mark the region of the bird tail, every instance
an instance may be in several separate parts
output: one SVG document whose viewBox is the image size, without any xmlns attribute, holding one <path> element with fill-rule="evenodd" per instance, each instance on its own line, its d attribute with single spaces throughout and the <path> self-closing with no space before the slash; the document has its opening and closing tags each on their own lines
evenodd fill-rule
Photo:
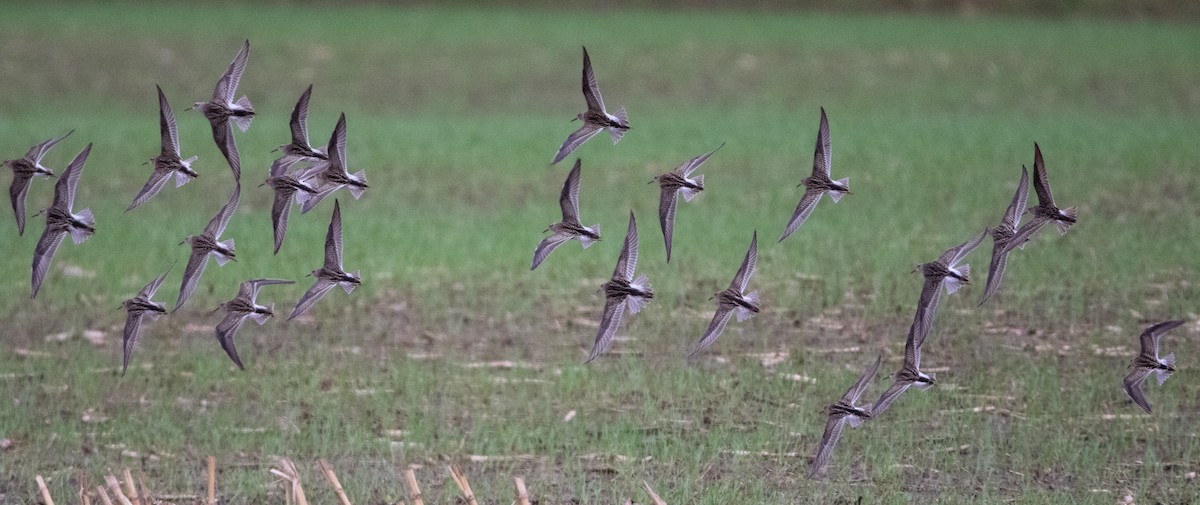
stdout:
<svg viewBox="0 0 1200 505">
<path fill-rule="evenodd" d="M 835 203 L 839 202 L 841 198 L 848 193 L 841 191 L 831 190 L 827 192 L 830 197 L 833 201 Z M 847 177 L 842 179 L 835 181 L 840 186 L 848 188 L 849 177 Z"/>
<path fill-rule="evenodd" d="M 697 196 L 702 189 L 695 189 L 686 186 L 681 188 L 681 192 L 683 197 L 686 202 L 690 202 L 696 196 Z M 695 185 L 701 188 L 703 188 L 704 175 L 702 174 L 695 178 Z"/>
<path fill-rule="evenodd" d="M 80 244 L 93 234 L 93 230 L 89 229 L 95 223 L 95 219 L 89 207 L 88 209 L 83 209 L 78 215 L 78 219 L 89 227 L 89 228 L 70 226 L 70 232 L 72 240 L 75 244 Z"/>
<path fill-rule="evenodd" d="M 269 313 L 263 313 L 255 312 L 251 314 L 251 317 L 257 324 L 262 325 L 273 315 L 274 307 L 273 302 L 268 308 Z"/>
<path fill-rule="evenodd" d="M 237 127 L 243 132 L 247 131 L 253 118 L 253 107 L 247 96 L 243 96 L 237 100 L 236 105 L 246 111 L 251 113 L 247 115 L 237 115 L 231 116 L 231 118 Z"/>
<path fill-rule="evenodd" d="M 1068 219 L 1062 220 L 1056 220 L 1056 225 L 1060 234 L 1060 235 L 1065 234 L 1068 229 L 1076 222 L 1077 214 L 1077 207 L 1070 207 L 1060 212 Z"/>
</svg>

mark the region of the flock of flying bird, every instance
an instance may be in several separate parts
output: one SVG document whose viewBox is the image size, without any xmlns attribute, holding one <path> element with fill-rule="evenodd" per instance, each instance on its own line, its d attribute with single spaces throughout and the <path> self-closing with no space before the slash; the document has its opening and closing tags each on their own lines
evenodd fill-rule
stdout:
<svg viewBox="0 0 1200 505">
<path fill-rule="evenodd" d="M 335 191 L 346 187 L 357 200 L 368 186 L 363 171 L 351 175 L 346 168 L 346 117 L 342 113 L 326 146 L 317 149 L 310 144 L 307 133 L 307 111 L 312 85 L 303 92 L 291 116 L 292 141 L 277 148 L 283 154 L 271 165 L 268 178 L 261 185 L 271 186 L 275 195 L 272 210 L 275 254 L 283 244 L 291 206 L 298 203 L 306 213 Z M 185 237 L 191 249 L 173 312 L 179 310 L 196 290 L 210 257 L 220 266 L 236 258 L 234 239 L 220 240 L 237 207 L 241 192 L 241 161 L 233 134 L 233 125 L 245 133 L 256 113 L 247 97 L 234 98 L 248 59 L 250 46 L 247 39 L 216 85 L 210 100 L 192 104 L 210 122 L 214 140 L 232 170 L 235 186 L 229 199 L 211 219 L 200 234 Z M 97 231 L 91 209 L 73 210 L 77 187 L 92 145 L 88 145 L 70 162 L 57 181 L 52 205 L 43 211 L 47 224 L 35 248 L 32 269 L 32 297 L 37 297 L 57 249 L 68 233 L 78 245 Z M 190 167 L 197 157 L 182 158 L 174 115 L 163 91 L 158 88 L 161 141 L 161 154 L 150 159 L 154 171 L 126 209 L 126 213 L 150 201 L 173 176 L 177 188 L 199 175 Z M 342 226 L 340 204 L 336 199 L 326 239 L 324 264 L 310 274 L 316 281 L 294 306 L 288 320 L 305 313 L 334 287 L 341 286 L 348 294 L 362 282 L 360 272 L 347 273 L 342 266 Z M 217 307 L 226 314 L 214 329 L 217 340 L 237 367 L 244 369 L 233 338 L 248 317 L 261 325 L 274 315 L 274 304 L 261 305 L 256 300 L 262 286 L 294 283 L 290 280 L 259 278 L 242 282 L 235 297 Z M 167 313 L 166 305 L 152 299 L 170 271 L 170 267 L 122 304 L 127 313 L 123 337 L 122 375 L 126 372 L 145 317 L 155 319 Z M 40 164 L 50 149 L 72 133 L 34 145 L 24 157 L 4 162 L 14 171 L 10 195 L 20 234 L 24 232 L 26 196 L 34 176 L 54 176 L 53 171 Z"/>
<path fill-rule="evenodd" d="M 1033 185 L 1039 204 L 1027 210 L 1032 219 L 1023 224 L 1029 183 L 1028 169 L 1024 167 L 1016 191 L 1000 223 L 913 269 L 925 278 L 905 344 L 904 360 L 892 383 L 873 404 L 857 404 L 882 363 L 879 355 L 844 395 L 826 409 L 828 420 L 809 474 L 816 477 L 828 460 L 847 423 L 855 427 L 881 414 L 908 388 L 926 389 L 936 382 L 935 376 L 920 371 L 922 347 L 930 331 L 943 290 L 950 295 L 969 282 L 970 267 L 961 261 L 991 233 L 994 244 L 982 304 L 998 292 L 1010 252 L 1023 247 L 1042 227 L 1053 222 L 1062 235 L 1076 222 L 1076 208 L 1059 209 L 1051 192 L 1040 148 L 1035 142 Z M 326 147 L 313 147 L 307 138 L 307 113 L 312 85 L 301 94 L 290 119 L 292 141 L 276 149 L 283 154 L 271 165 L 265 184 L 275 192 L 272 213 L 275 254 L 283 244 L 292 204 L 307 213 L 336 190 L 346 188 L 356 200 L 368 188 L 364 172 L 349 173 L 346 158 L 346 119 L 342 113 Z M 220 240 L 239 202 L 241 165 L 232 126 L 245 133 L 255 113 L 247 97 L 234 98 L 250 52 L 248 39 L 217 83 L 211 99 L 192 105 L 210 121 L 214 140 L 233 172 L 235 185 L 231 196 L 200 234 L 186 237 L 191 250 L 174 310 L 178 310 L 195 291 L 210 257 L 220 265 L 235 259 L 234 240 Z M 57 181 L 51 206 L 43 210 L 47 224 L 35 248 L 32 270 L 32 297 L 38 294 L 57 248 L 68 233 L 77 245 L 97 231 L 91 209 L 73 210 L 77 186 L 91 148 L 90 143 L 69 163 Z M 646 275 L 635 275 L 638 257 L 638 229 L 631 210 L 624 242 L 611 279 L 600 286 L 606 299 L 594 345 L 586 361 L 592 362 L 608 350 L 625 313 L 636 314 L 655 297 Z M 806 189 L 778 241 L 786 240 L 809 218 L 824 194 L 836 202 L 849 193 L 849 178 L 831 180 L 830 124 L 822 107 L 811 174 L 800 182 Z M 713 345 L 734 315 L 740 322 L 760 311 L 758 291 L 746 292 L 757 263 L 757 230 L 730 286 L 714 295 L 717 311 L 690 355 L 694 356 Z M 199 175 L 190 167 L 197 157 L 182 159 L 174 116 L 162 90 L 158 88 L 162 152 L 150 160 L 154 171 L 125 212 L 147 203 L 173 177 L 178 188 Z M 588 110 L 575 116 L 582 124 L 562 145 L 551 163 L 556 164 L 589 139 L 606 130 L 615 145 L 630 128 L 623 106 L 615 115 L 606 111 L 586 47 L 583 51 L 582 89 Z M 531 271 L 541 265 L 556 248 L 575 238 L 585 249 L 600 239 L 600 226 L 583 226 L 579 214 L 581 161 L 577 159 L 560 190 L 561 221 L 550 225 L 532 258 Z M 310 273 L 316 281 L 297 303 L 287 319 L 303 314 L 338 285 L 348 293 L 362 283 L 360 272 L 346 273 L 342 264 L 342 227 L 340 205 L 336 199 L 326 239 L 324 265 Z M 274 314 L 274 305 L 260 305 L 256 299 L 263 286 L 294 283 L 290 280 L 259 278 L 242 282 L 235 297 L 217 307 L 226 314 L 214 329 L 218 341 L 233 362 L 242 369 L 233 338 L 248 317 L 261 325 Z M 668 263 L 671 256 L 673 231 L 679 195 L 688 203 L 704 190 L 704 175 L 692 175 L 720 146 L 654 178 L 660 188 L 659 217 Z M 1160 385 L 1174 370 L 1174 354 L 1158 357 L 1161 335 L 1183 323 L 1179 320 L 1152 325 L 1141 336 L 1141 351 L 1122 384 L 1133 401 L 1149 413 L 1151 409 L 1141 387 L 1152 374 Z M 68 137 L 69 133 L 33 146 L 24 157 L 3 162 L 13 170 L 10 196 L 20 235 L 25 231 L 25 197 L 35 176 L 53 176 L 54 172 L 40 163 L 51 148 Z M 166 305 L 151 299 L 170 272 L 169 268 L 122 304 L 128 314 L 124 331 L 122 375 L 127 368 L 145 317 L 155 318 L 167 313 Z"/>
<path fill-rule="evenodd" d="M 825 466 L 847 423 L 854 428 L 882 413 L 910 387 L 925 390 L 936 383 L 934 375 L 921 372 L 921 349 L 931 329 L 942 293 L 951 294 L 970 282 L 970 265 L 961 262 L 991 233 L 993 248 L 981 306 L 999 291 L 1010 252 L 1023 248 L 1044 226 L 1053 223 L 1062 235 L 1077 221 L 1076 207 L 1059 208 L 1050 187 L 1040 145 L 1034 144 L 1033 185 L 1039 203 L 1028 210 L 1029 222 L 1020 223 L 1026 213 L 1030 172 L 1024 167 L 1014 195 L 999 224 L 951 248 L 932 261 L 918 265 L 913 271 L 922 273 L 924 280 L 915 315 L 906 338 L 903 365 L 893 376 L 893 382 L 873 404 L 858 404 L 882 362 L 880 354 L 843 396 L 826 408 L 827 422 L 809 476 L 816 477 Z M 625 313 L 636 314 L 655 297 L 646 274 L 635 276 L 638 256 L 638 233 L 635 218 L 631 210 L 624 243 L 611 279 L 600 286 L 606 298 L 598 331 L 586 361 L 590 363 L 608 350 Z M 811 174 L 800 182 L 806 188 L 779 239 L 780 243 L 798 230 L 826 194 L 835 203 L 850 193 L 849 178 L 831 179 L 832 156 L 828 118 L 822 107 Z M 728 288 L 714 295 L 718 309 L 689 357 L 694 356 L 714 344 L 734 315 L 740 322 L 760 311 L 758 291 L 745 292 L 757 264 L 757 234 L 755 230 L 748 251 Z M 588 109 L 575 117 L 584 124 L 564 141 L 552 163 L 557 163 L 590 138 L 606 130 L 615 145 L 630 128 L 623 106 L 615 115 L 606 111 L 586 47 L 583 52 L 582 90 Z M 562 220 L 544 230 L 552 233 L 537 244 L 530 269 L 537 269 L 556 248 L 574 238 L 581 242 L 584 250 L 600 239 L 600 225 L 583 226 L 579 214 L 581 160 L 577 159 L 561 189 L 560 200 Z M 668 263 L 671 256 L 673 231 L 679 195 L 689 202 L 704 190 L 703 175 L 691 176 L 719 148 L 684 162 L 675 169 L 653 179 L 660 185 L 659 217 Z M 1130 367 L 1134 369 L 1123 381 L 1124 389 L 1137 406 L 1151 412 L 1141 387 L 1151 374 L 1161 383 L 1174 371 L 1174 353 L 1159 358 L 1159 340 L 1164 333 L 1184 323 L 1176 319 L 1151 326 L 1141 334 L 1141 352 Z"/>
</svg>

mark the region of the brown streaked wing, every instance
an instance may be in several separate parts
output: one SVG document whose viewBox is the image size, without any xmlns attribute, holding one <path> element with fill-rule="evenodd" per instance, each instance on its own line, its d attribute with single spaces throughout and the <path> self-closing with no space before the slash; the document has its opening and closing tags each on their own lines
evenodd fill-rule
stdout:
<svg viewBox="0 0 1200 505">
<path fill-rule="evenodd" d="M 1015 232 L 1020 222 L 1021 217 L 1025 212 L 1027 206 L 1028 188 L 1028 170 L 1024 165 L 1022 168 L 1022 174 L 1012 201 L 1008 207 L 1002 220 L 1002 225 L 1008 229 Z"/>
<path fill-rule="evenodd" d="M 818 450 L 809 472 L 809 479 L 815 477 L 826 464 L 834 448 L 840 439 L 844 427 L 845 421 L 844 417 L 831 415 L 828 418 Z"/>
<path fill-rule="evenodd" d="M 1007 253 L 1019 247 L 1026 242 L 1030 240 L 1033 235 L 1053 219 L 1050 219 L 1035 215 L 1031 220 L 1022 225 L 1006 243 L 1004 247 L 1004 252 Z"/>
<path fill-rule="evenodd" d="M 606 300 L 600 325 L 594 345 L 585 363 L 591 362 L 607 351 L 619 326 L 623 316 L 627 303 L 626 297 L 606 297 Z"/>
<path fill-rule="evenodd" d="M 325 246 L 325 251 L 324 266 L 328 269 L 335 269 L 342 272 L 343 267 L 342 263 L 343 257 L 342 224 L 339 201 L 335 199 L 334 209 L 328 230 Z"/>
<path fill-rule="evenodd" d="M 237 184 L 228 202 L 210 220 L 202 232 L 205 235 L 210 237 L 215 240 L 222 235 L 237 208 L 240 197 L 240 184 Z"/>
<path fill-rule="evenodd" d="M 585 122 L 580 128 L 571 134 L 567 138 L 560 148 L 551 164 L 556 164 L 585 142 L 602 131 L 601 127 L 594 125 Z"/>
<path fill-rule="evenodd" d="M 35 165 L 40 164 L 41 161 L 53 146 L 72 134 L 76 130 L 72 129 L 65 134 L 59 137 L 50 139 L 35 145 L 26 153 L 25 158 L 31 160 Z"/>
<path fill-rule="evenodd" d="M 274 254 L 277 254 L 286 236 L 286 234 L 291 207 L 295 196 L 295 191 L 276 189 L 273 201 L 271 214 L 273 225 L 274 249 Z"/>
<path fill-rule="evenodd" d="M 831 171 L 831 153 L 830 132 L 827 117 L 824 108 L 821 106 L 821 115 L 815 147 L 812 174 L 818 178 L 822 176 L 828 178 Z"/>
<path fill-rule="evenodd" d="M 10 199 L 18 227 L 19 235 L 23 235 L 26 221 L 25 208 L 26 197 L 32 177 L 19 176 L 14 173 L 14 177 L 10 186 Z"/>
<path fill-rule="evenodd" d="M 328 146 L 328 156 L 329 166 L 324 170 L 329 171 L 334 170 L 343 172 L 347 172 L 346 151 L 346 122 L 345 115 L 343 112 L 339 117 L 332 134 Z"/>
<path fill-rule="evenodd" d="M 122 375 L 123 377 L 131 360 L 132 352 L 140 336 L 141 324 L 145 313 L 139 312 L 128 312 L 123 333 L 123 342 L 122 346 L 123 352 L 123 358 Z"/>
<path fill-rule="evenodd" d="M 852 405 L 856 403 L 864 392 L 870 381 L 876 374 L 881 362 L 882 355 L 878 355 L 873 364 L 867 367 L 854 385 L 842 396 L 842 400 Z"/>
<path fill-rule="evenodd" d="M 745 257 L 731 283 L 730 287 L 737 289 L 739 293 L 744 292 L 755 269 L 757 261 L 757 233 L 755 229 L 752 240 Z"/>
<path fill-rule="evenodd" d="M 207 266 L 208 260 L 208 252 L 197 250 L 193 248 L 187 264 L 184 271 L 179 294 L 173 312 L 178 310 L 196 290 L 199 280 Z"/>
<path fill-rule="evenodd" d="M 166 157 L 171 156 L 180 157 L 180 151 L 176 121 L 167 99 L 160 86 L 156 85 L 159 102 L 160 114 L 161 148 L 161 156 Z"/>
<path fill-rule="evenodd" d="M 142 188 L 132 201 L 125 211 L 125 213 L 143 204 L 155 196 L 161 190 L 168 180 L 170 175 L 168 172 L 155 169 L 151 174 L 149 178 Z"/>
<path fill-rule="evenodd" d="M 247 315 L 243 314 L 229 313 L 215 326 L 215 336 L 223 349 L 239 369 L 245 369 L 237 352 L 234 338 L 244 322 Z"/>
<path fill-rule="evenodd" d="M 823 191 L 810 189 L 806 189 L 794 212 L 778 242 L 781 242 L 796 231 L 808 218 L 812 213 L 823 194 Z"/>
<path fill-rule="evenodd" d="M 986 228 L 980 234 L 969 239 L 965 242 L 947 250 L 939 257 L 937 261 L 950 268 L 958 264 L 961 260 L 981 243 L 990 230 Z"/>
<path fill-rule="evenodd" d="M 666 261 L 670 261 L 671 254 L 674 222 L 677 208 L 678 192 L 677 188 L 662 186 L 660 194 L 660 204 L 659 209 L 660 225 L 662 229 L 666 251 Z"/>
<path fill-rule="evenodd" d="M 689 356 L 693 357 L 711 346 L 723 332 L 733 314 L 732 309 L 724 307 L 719 305 L 703 336 Z"/>
<path fill-rule="evenodd" d="M 1140 335 L 1141 353 L 1145 355 L 1152 356 L 1157 360 L 1160 347 L 1160 341 L 1163 334 L 1183 324 L 1184 320 L 1169 320 L 1171 321 L 1160 322 L 1149 327 Z"/>
<path fill-rule="evenodd" d="M 531 265 L 531 270 L 535 269 L 556 249 L 563 244 L 570 240 L 573 236 L 568 234 L 556 233 L 543 239 L 536 248 Z"/>
<path fill-rule="evenodd" d="M 632 281 L 635 271 L 638 258 L 638 235 L 636 223 L 633 212 L 631 211 L 626 237 L 613 274 L 613 279 L 621 278 L 627 281 Z"/>
<path fill-rule="evenodd" d="M 66 231 L 55 231 L 48 227 L 43 232 L 35 248 L 35 253 L 33 258 L 32 279 L 32 294 L 31 298 L 36 298 L 42 284 L 51 264 L 57 249 L 65 237 Z"/>
<path fill-rule="evenodd" d="M 142 288 L 138 293 L 138 297 L 148 300 L 154 295 L 164 281 L 168 274 L 173 269 L 173 265 L 156 278 Z"/>
<path fill-rule="evenodd" d="M 211 124 L 214 140 L 230 167 L 236 181 L 240 182 L 240 155 L 232 131 L 232 126 L 227 118 L 214 120 Z"/>
<path fill-rule="evenodd" d="M 66 169 L 62 174 L 56 184 L 53 205 L 69 211 L 72 209 L 75 198 L 78 183 L 86 161 L 92 147 L 90 142 L 70 163 Z"/>
<path fill-rule="evenodd" d="M 586 47 L 583 47 L 582 90 L 589 110 L 603 112 L 605 108 L 602 97 L 599 90 L 598 85 Z"/>
<path fill-rule="evenodd" d="M 675 171 L 685 177 L 689 176 L 711 156 L 725 145 L 725 141 L 715 149 L 704 154 L 691 159 L 677 167 Z"/>
<path fill-rule="evenodd" d="M 307 129 L 307 118 L 309 103 L 313 85 L 311 83 L 302 94 L 298 100 L 293 110 L 290 121 L 290 127 L 293 144 L 301 144 L 312 147 L 310 145 Z"/>
<path fill-rule="evenodd" d="M 926 278 L 920 294 L 915 316 L 910 331 L 914 336 L 916 346 L 921 346 L 931 330 L 933 321 L 940 301 L 943 281 Z"/>
<path fill-rule="evenodd" d="M 1037 143 L 1035 142 L 1034 176 L 1033 183 L 1034 188 L 1039 199 L 1039 204 L 1045 206 L 1054 206 L 1054 201 L 1051 189 L 1048 180 L 1041 151 Z"/>
<path fill-rule="evenodd" d="M 579 199 L 581 164 L 581 160 L 577 158 L 575 163 L 563 185 L 560 196 L 560 205 L 562 213 L 562 222 L 579 224 Z"/>
<path fill-rule="evenodd" d="M 236 90 L 239 84 L 247 62 L 250 45 L 247 39 L 230 64 L 225 72 L 218 81 L 213 94 L 212 101 L 222 100 L 226 104 L 234 102 Z"/>
<path fill-rule="evenodd" d="M 243 281 L 239 287 L 237 297 L 256 304 L 256 299 L 262 286 L 285 284 L 292 284 L 295 282 L 290 280 L 262 278 Z"/>
<path fill-rule="evenodd" d="M 913 384 L 910 382 L 901 382 L 897 379 L 879 398 L 872 407 L 872 416 L 876 416 L 888 409 L 892 403 Z"/>
<path fill-rule="evenodd" d="M 993 249 L 984 294 L 979 304 L 980 306 L 993 296 L 999 289 L 1001 285 L 1006 266 L 1008 252 L 1003 249 L 1005 244 L 995 243 Z"/>
<path fill-rule="evenodd" d="M 306 312 L 326 295 L 337 283 L 327 279 L 321 278 L 317 278 L 313 285 L 302 297 L 297 304 L 288 318 L 288 321 Z"/>
<path fill-rule="evenodd" d="M 1140 407 L 1148 413 L 1152 411 L 1151 407 L 1144 395 L 1143 388 L 1144 383 L 1153 370 L 1149 368 L 1137 367 L 1123 379 L 1123 387 L 1130 398 Z"/>
</svg>

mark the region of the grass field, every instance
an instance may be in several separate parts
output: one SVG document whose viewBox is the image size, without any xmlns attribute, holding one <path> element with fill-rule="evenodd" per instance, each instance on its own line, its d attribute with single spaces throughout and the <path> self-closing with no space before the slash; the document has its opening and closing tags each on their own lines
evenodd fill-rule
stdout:
<svg viewBox="0 0 1200 505">
<path fill-rule="evenodd" d="M 457 492 L 440 466 L 459 461 L 487 503 L 508 503 L 511 475 L 523 475 L 540 503 L 622 503 L 648 480 L 669 503 L 883 503 L 930 502 L 1110 503 L 1131 495 L 1139 504 L 1196 502 L 1199 470 L 1200 234 L 1200 25 L 1179 23 L 771 13 L 249 6 L 54 5 L 6 5 L 0 32 L 0 159 L 20 156 L 31 144 L 76 128 L 45 160 L 57 172 L 88 142 L 95 142 L 75 205 L 94 209 L 100 231 L 83 245 L 64 244 L 37 300 L 29 300 L 30 258 L 44 221 L 32 215 L 23 238 L 7 209 L 0 217 L 0 440 L 0 503 L 35 503 L 34 474 L 46 475 L 56 496 L 72 497 L 78 469 L 95 476 L 125 466 L 142 469 L 161 493 L 200 494 L 205 455 L 221 461 L 220 493 L 225 503 L 283 502 L 267 470 L 276 455 L 294 458 L 312 484 L 321 478 L 307 461 L 329 458 L 355 503 L 392 503 L 404 497 L 398 468 L 417 463 L 426 496 L 446 504 Z M 1059 204 L 1080 206 L 1080 223 L 1062 238 L 1049 230 L 1011 257 L 1002 294 L 978 309 L 991 239 L 970 257 L 977 283 L 944 300 L 922 363 L 939 376 L 937 388 L 907 394 L 884 415 L 843 437 L 824 481 L 805 478 L 826 418 L 822 413 L 877 353 L 885 353 L 881 375 L 897 370 L 922 279 L 909 270 L 998 221 L 1039 141 Z M 358 202 L 341 195 L 347 270 L 362 269 L 365 285 L 350 296 L 335 290 L 306 318 L 246 326 L 238 337 L 246 371 L 237 370 L 212 338 L 213 308 L 252 276 L 296 279 L 297 285 L 267 288 L 260 299 L 288 312 L 319 265 L 331 204 L 292 218 L 286 244 L 271 256 L 270 190 L 258 186 L 286 133 L 291 106 L 307 84 L 315 84 L 309 122 L 314 144 L 324 144 L 339 112 L 347 113 L 349 164 L 366 171 L 372 188 Z M 245 37 L 253 44 L 242 87 L 259 113 L 250 131 L 236 136 L 243 160 L 243 200 L 225 236 L 237 239 L 238 262 L 209 270 L 184 310 L 147 325 L 127 376 L 119 376 L 123 300 L 177 261 L 157 299 L 173 304 L 187 248 L 176 244 L 202 228 L 231 192 L 233 181 L 201 115 L 184 108 L 203 100 Z M 602 224 L 605 240 L 587 250 L 566 244 L 533 273 L 527 268 L 540 231 L 560 217 L 556 198 L 571 161 L 548 165 L 584 105 L 579 92 L 580 45 L 588 46 L 607 105 L 628 108 L 632 129 L 616 147 L 601 136 L 582 146 L 582 221 Z M 604 299 L 595 290 L 611 273 L 630 208 L 641 225 L 641 264 L 658 294 L 647 310 L 627 320 L 611 353 L 585 367 Z M 712 315 L 711 295 L 728 284 L 755 228 L 761 234 L 759 270 L 750 285 L 763 295 L 763 313 L 730 329 L 698 360 L 684 359 Z M 196 154 L 200 179 L 122 214 L 150 171 L 142 163 L 157 152 L 156 83 L 176 109 L 184 157 Z M 1119 386 L 1144 324 L 1174 317 L 1189 322 L 1163 340 L 1180 358 L 1180 370 L 1161 387 L 1147 386 L 1153 416 L 1132 405 Z M 821 106 L 830 114 L 835 178 L 849 176 L 854 193 L 835 205 L 826 200 L 793 238 L 774 244 L 803 190 Z M 665 264 L 651 177 L 726 142 L 703 168 L 707 191 L 679 209 L 672 262 Z M 39 178 L 30 190 L 29 214 L 49 204 L 53 184 Z M 325 486 L 308 486 L 313 503 L 334 499 Z M 873 399 L 888 385 L 881 377 L 866 394 Z"/>
</svg>

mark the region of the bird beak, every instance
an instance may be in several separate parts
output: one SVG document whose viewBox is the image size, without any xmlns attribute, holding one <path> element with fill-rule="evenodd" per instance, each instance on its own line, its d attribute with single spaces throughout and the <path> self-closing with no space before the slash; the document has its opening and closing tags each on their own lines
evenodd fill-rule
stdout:
<svg viewBox="0 0 1200 505">
<path fill-rule="evenodd" d="M 579 119 L 580 118 L 576 117 L 571 120 L 568 122 L 573 122 L 579 120 Z"/>
</svg>

